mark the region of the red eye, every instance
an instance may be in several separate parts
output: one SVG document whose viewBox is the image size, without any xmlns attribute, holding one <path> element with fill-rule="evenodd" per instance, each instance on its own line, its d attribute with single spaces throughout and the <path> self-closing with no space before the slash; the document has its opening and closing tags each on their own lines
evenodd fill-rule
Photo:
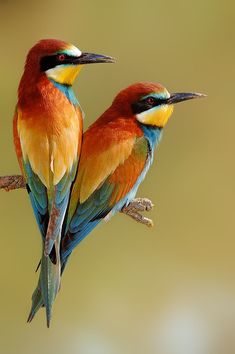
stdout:
<svg viewBox="0 0 235 354">
<path fill-rule="evenodd" d="M 153 105 L 155 101 L 156 100 L 152 97 L 148 97 L 147 99 L 147 103 L 151 105 Z"/>
<path fill-rule="evenodd" d="M 58 54 L 58 60 L 60 61 L 64 61 L 66 57 L 64 54 L 60 54 L 59 56 Z"/>
</svg>

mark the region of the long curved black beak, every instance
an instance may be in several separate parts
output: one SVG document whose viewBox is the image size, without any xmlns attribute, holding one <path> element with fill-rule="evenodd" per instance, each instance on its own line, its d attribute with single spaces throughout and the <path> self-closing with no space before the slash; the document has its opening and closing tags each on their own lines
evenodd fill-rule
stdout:
<svg viewBox="0 0 235 354">
<path fill-rule="evenodd" d="M 101 63 L 114 63 L 115 61 L 115 59 L 113 57 L 99 54 L 89 53 L 82 53 L 80 57 L 77 57 L 73 59 L 73 64 L 80 65 L 86 64 Z"/>
<path fill-rule="evenodd" d="M 205 94 L 197 93 L 172 93 L 168 99 L 167 100 L 167 104 L 173 104 L 188 100 L 198 98 L 206 97 L 206 95 Z"/>
</svg>

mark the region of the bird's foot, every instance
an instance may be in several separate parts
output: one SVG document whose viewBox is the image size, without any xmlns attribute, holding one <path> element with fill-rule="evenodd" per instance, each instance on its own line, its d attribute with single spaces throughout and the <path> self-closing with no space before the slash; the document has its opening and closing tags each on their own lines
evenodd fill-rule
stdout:
<svg viewBox="0 0 235 354">
<path fill-rule="evenodd" d="M 145 211 L 150 211 L 153 209 L 154 205 L 151 200 L 150 200 L 146 198 L 136 198 L 131 201 L 128 205 L 122 208 L 121 212 L 129 216 L 135 220 L 136 221 L 145 225 L 149 227 L 153 227 L 153 221 L 150 219 L 142 215 L 141 213 Z"/>
</svg>

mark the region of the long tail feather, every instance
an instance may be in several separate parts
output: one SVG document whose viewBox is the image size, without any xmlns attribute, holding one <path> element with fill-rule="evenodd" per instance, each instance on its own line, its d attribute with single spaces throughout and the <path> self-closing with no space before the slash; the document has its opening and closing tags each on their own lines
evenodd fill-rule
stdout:
<svg viewBox="0 0 235 354">
<path fill-rule="evenodd" d="M 35 315 L 42 306 L 44 306 L 42 295 L 39 283 L 38 285 L 34 292 L 32 296 L 32 304 L 31 308 L 27 321 L 29 324 L 32 321 Z"/>
<path fill-rule="evenodd" d="M 47 326 L 49 329 L 51 319 L 52 309 L 53 304 L 60 287 L 60 281 L 61 269 L 59 249 L 59 240 L 56 240 L 54 247 L 55 249 L 55 254 L 53 258 L 49 256 L 42 255 L 40 279 L 39 281 L 41 290 L 43 303 L 46 309 Z"/>
<path fill-rule="evenodd" d="M 28 318 L 27 322 L 31 322 L 36 314 L 40 308 L 45 306 L 46 310 L 47 326 L 49 329 L 52 313 L 52 307 L 55 300 L 57 294 L 60 288 L 61 274 L 61 266 L 59 250 L 59 246 L 60 240 L 57 239 L 53 248 L 53 250 L 50 256 L 46 256 L 43 248 L 42 257 L 40 263 L 41 266 L 39 279 L 37 287 L 34 292 L 32 296 L 32 303 L 30 312 Z"/>
</svg>

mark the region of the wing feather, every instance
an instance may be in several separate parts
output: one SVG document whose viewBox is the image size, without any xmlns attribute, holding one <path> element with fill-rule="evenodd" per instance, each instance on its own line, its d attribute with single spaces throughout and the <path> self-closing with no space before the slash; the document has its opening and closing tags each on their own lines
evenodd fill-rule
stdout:
<svg viewBox="0 0 235 354">
<path fill-rule="evenodd" d="M 28 190 L 35 215 L 37 221 L 43 238 L 46 238 L 48 224 L 52 208 L 56 209 L 56 215 L 53 232 L 53 238 L 59 233 L 62 226 L 62 222 L 67 209 L 69 200 L 71 187 L 77 171 L 78 156 L 79 122 L 79 117 L 75 118 L 76 123 L 73 122 L 72 127 L 73 133 L 69 133 L 69 127 L 65 127 L 64 139 L 68 135 L 69 139 L 65 139 L 65 152 L 63 152 L 63 147 L 61 142 L 57 136 L 52 136 L 51 144 L 46 132 L 39 124 L 38 130 L 32 123 L 31 119 L 24 119 L 23 114 L 16 111 L 14 119 L 14 140 L 17 154 L 20 165 L 28 186 Z M 57 157 L 58 159 L 60 154 L 60 163 L 54 158 Z"/>
<path fill-rule="evenodd" d="M 101 180 L 101 173 L 97 172 L 99 183 L 95 182 L 89 186 L 90 194 L 84 201 L 84 194 L 81 193 L 84 183 L 90 183 L 89 178 L 95 174 L 94 165 L 82 153 L 81 157 L 82 165 L 79 169 L 76 184 L 78 195 L 79 202 L 69 225 L 67 234 L 62 241 L 62 250 L 61 252 L 62 262 L 65 261 L 76 245 L 104 218 L 112 211 L 119 211 L 128 201 L 128 196 L 135 186 L 139 177 L 145 168 L 148 158 L 148 141 L 143 137 L 135 137 L 132 141 L 132 148 L 129 147 L 130 142 L 120 142 L 119 149 L 110 149 L 106 154 L 107 158 L 105 159 L 97 153 L 95 156 L 96 161 L 95 165 L 101 169 L 111 161 L 115 161 L 115 165 L 106 169 L 106 175 L 102 174 Z M 121 151 L 127 149 L 130 154 L 126 154 L 126 158 L 123 162 L 123 154 L 118 162 L 117 150 Z M 86 178 L 85 180 L 83 172 L 86 171 Z M 111 155 L 115 154 L 115 158 Z M 87 166 L 86 161 L 89 161 Z"/>
</svg>

